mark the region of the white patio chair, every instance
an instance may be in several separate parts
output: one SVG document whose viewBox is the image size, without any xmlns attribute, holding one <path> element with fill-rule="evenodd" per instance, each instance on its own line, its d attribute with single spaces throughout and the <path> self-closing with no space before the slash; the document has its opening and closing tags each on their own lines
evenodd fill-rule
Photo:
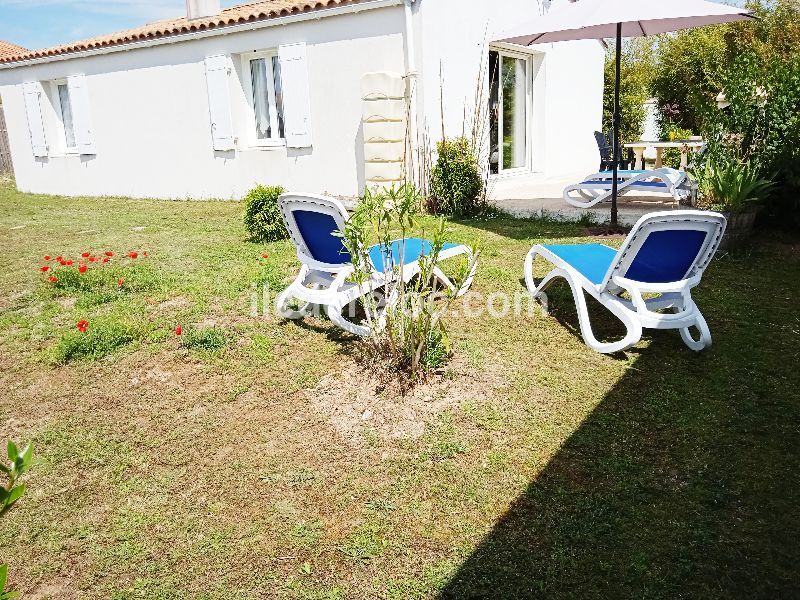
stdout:
<svg viewBox="0 0 800 600">
<path fill-rule="evenodd" d="M 399 277 L 407 282 L 420 272 L 419 259 L 432 251 L 432 243 L 427 240 L 412 238 L 392 241 L 389 248 L 377 245 L 368 249 L 373 272 L 367 281 L 359 285 L 350 280 L 354 270 L 349 252 L 345 248 L 341 237 L 334 235 L 338 231 L 342 231 L 349 215 L 339 200 L 324 196 L 294 193 L 286 193 L 279 198 L 280 209 L 302 266 L 296 279 L 282 292 L 276 303 L 279 312 L 288 319 L 299 319 L 310 314 L 315 304 L 324 308 L 332 322 L 346 331 L 364 337 L 370 335 L 370 327 L 347 320 L 343 313 L 344 309 L 360 297 L 377 292 Z M 445 259 L 464 254 L 472 266 L 463 284 L 458 290 L 446 275 L 436 266 L 433 271 L 435 279 L 461 297 L 471 286 L 477 267 L 472 250 L 468 246 L 448 243 L 443 245 L 438 258 Z M 295 309 L 290 309 L 288 303 L 294 299 L 304 303 Z"/>
<path fill-rule="evenodd" d="M 650 170 L 618 170 L 618 196 L 634 191 L 660 192 L 669 194 L 678 202 L 690 197 L 693 193 L 692 183 L 685 172 L 669 168 L 662 168 Z M 602 171 L 588 175 L 582 182 L 568 186 L 564 189 L 563 198 L 568 204 L 580 208 L 590 208 L 602 202 L 611 200 L 612 194 L 613 171 Z"/>
<path fill-rule="evenodd" d="M 611 353 L 631 347 L 641 339 L 643 328 L 664 329 L 678 329 L 685 344 L 695 352 L 711 345 L 711 334 L 704 318 L 691 296 L 691 290 L 699 284 L 703 273 L 717 250 L 726 226 L 726 218 L 719 213 L 691 210 L 650 213 L 639 220 L 618 251 L 603 244 L 535 245 L 525 259 L 525 282 L 530 293 L 542 302 L 545 312 L 549 306 L 545 289 L 559 276 L 567 280 L 574 295 L 582 335 L 587 345 L 598 352 Z M 621 320 L 628 331 L 622 340 L 608 343 L 598 342 L 592 330 L 584 293 L 588 293 Z M 533 268 L 536 256 L 540 256 L 554 265 L 553 270 L 538 284 L 534 281 Z M 699 339 L 694 339 L 690 331 L 691 326 L 699 330 Z M 652 298 L 644 299 L 645 294 L 657 294 Z M 623 297 L 626 292 L 630 299 Z"/>
</svg>

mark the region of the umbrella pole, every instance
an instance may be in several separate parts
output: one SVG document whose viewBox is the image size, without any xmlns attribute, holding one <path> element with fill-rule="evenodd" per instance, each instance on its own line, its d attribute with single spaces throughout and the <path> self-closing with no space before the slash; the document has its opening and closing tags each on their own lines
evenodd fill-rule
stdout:
<svg viewBox="0 0 800 600">
<path fill-rule="evenodd" d="M 614 106 L 613 123 L 613 162 L 612 198 L 611 221 L 612 228 L 618 225 L 617 199 L 618 195 L 618 168 L 621 155 L 619 139 L 621 115 L 620 102 L 621 68 L 622 23 L 617 23 L 616 38 L 616 62 Z"/>
</svg>

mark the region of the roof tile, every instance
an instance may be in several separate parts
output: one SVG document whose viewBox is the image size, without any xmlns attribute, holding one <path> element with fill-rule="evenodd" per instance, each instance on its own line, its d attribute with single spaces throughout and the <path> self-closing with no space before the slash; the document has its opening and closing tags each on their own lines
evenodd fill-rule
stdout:
<svg viewBox="0 0 800 600">
<path fill-rule="evenodd" d="M 0 40 L 0 60 L 1 60 L 7 57 L 11 57 L 26 53 L 28 52 L 28 50 L 20 46 L 7 42 Z"/>
<path fill-rule="evenodd" d="M 160 21 L 124 31 L 104 35 L 63 45 L 32 51 L 0 41 L 0 64 L 73 53 L 94 49 L 153 39 L 264 20 L 363 2 L 365 0 L 319 0 L 315 1 L 291 0 L 262 0 L 262 1 L 239 5 L 225 9 L 217 15 L 191 20 L 184 17 Z"/>
</svg>

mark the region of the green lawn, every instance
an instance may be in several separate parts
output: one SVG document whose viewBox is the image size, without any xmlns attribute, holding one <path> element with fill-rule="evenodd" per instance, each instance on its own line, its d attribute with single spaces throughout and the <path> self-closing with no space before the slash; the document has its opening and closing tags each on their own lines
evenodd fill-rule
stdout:
<svg viewBox="0 0 800 600">
<path fill-rule="evenodd" d="M 299 267 L 289 242 L 259 245 L 245 241 L 239 204 L 58 198 L 20 194 L 5 185 L 0 193 L 0 440 L 33 441 L 38 462 L 27 477 L 28 492 L 0 524 L 0 559 L 10 563 L 10 584 L 30 598 L 219 598 L 650 598 L 797 597 L 800 593 L 800 430 L 800 240 L 765 234 L 749 248 L 715 259 L 696 295 L 714 335 L 714 346 L 699 355 L 686 349 L 676 332 L 649 332 L 642 343 L 624 355 L 600 356 L 581 344 L 568 286 L 553 287 L 550 316 L 450 319 L 449 328 L 456 352 L 448 370 L 407 398 L 389 397 L 355 361 L 353 339 L 318 318 L 298 324 L 250 315 L 253 284 L 280 287 Z M 481 266 L 471 295 L 520 291 L 523 257 L 532 244 L 543 240 L 584 241 L 579 225 L 499 218 L 450 224 L 453 241 L 482 240 Z M 137 261 L 114 256 L 112 273 L 126 278 L 120 291 L 110 278 L 104 291 L 54 290 L 40 271 L 43 255 L 139 251 Z M 94 345 L 87 350 L 75 323 L 86 319 Z M 598 310 L 599 329 L 611 335 L 620 328 Z"/>
</svg>

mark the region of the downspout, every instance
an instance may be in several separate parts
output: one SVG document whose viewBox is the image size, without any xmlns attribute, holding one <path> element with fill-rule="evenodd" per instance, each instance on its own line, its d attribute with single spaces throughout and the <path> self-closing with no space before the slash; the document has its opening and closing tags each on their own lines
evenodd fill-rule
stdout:
<svg viewBox="0 0 800 600">
<path fill-rule="evenodd" d="M 415 180 L 422 176 L 419 160 L 417 97 L 416 91 L 417 83 L 417 72 L 415 54 L 415 41 L 413 19 L 413 6 L 416 0 L 404 0 L 405 24 L 406 73 L 408 101 L 408 111 L 409 157 L 408 166 L 412 181 L 418 185 L 423 182 Z"/>
</svg>

